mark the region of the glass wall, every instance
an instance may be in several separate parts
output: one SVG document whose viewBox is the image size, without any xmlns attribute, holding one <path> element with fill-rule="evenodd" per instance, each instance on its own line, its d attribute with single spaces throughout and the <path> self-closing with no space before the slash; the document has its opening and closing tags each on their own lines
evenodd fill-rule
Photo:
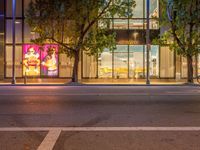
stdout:
<svg viewBox="0 0 200 150">
<path fill-rule="evenodd" d="M 198 76 L 200 76 L 200 55 L 199 53 L 198 60 L 197 70 L 198 72 Z"/>
<path fill-rule="evenodd" d="M 113 66 L 113 57 L 112 52 L 108 49 L 104 49 L 104 50 L 100 55 L 99 53 L 98 60 L 98 77 L 101 78 L 112 78 L 113 68 L 112 70 Z"/>
<path fill-rule="evenodd" d="M 114 78 L 128 78 L 128 45 L 117 45 L 117 49 L 115 50 L 114 51 Z"/>
<path fill-rule="evenodd" d="M 170 47 L 161 47 L 160 50 L 160 78 L 175 78 L 175 69 L 174 56 L 174 52 L 173 52 L 168 48 Z"/>
<path fill-rule="evenodd" d="M 188 75 L 187 70 L 188 72 L 187 65 L 187 58 L 185 57 L 181 57 L 181 77 L 183 78 L 187 78 L 187 73 Z M 197 74 L 197 70 L 196 67 L 197 69 L 196 65 L 197 65 L 196 61 L 197 61 L 196 57 L 193 57 L 193 75 L 195 78 Z"/>
<path fill-rule="evenodd" d="M 83 65 L 82 68 L 83 68 L 82 70 L 82 74 L 83 78 L 96 78 L 97 76 L 97 63 L 96 59 L 97 60 L 96 56 L 91 56 L 87 55 L 84 51 L 83 53 L 82 60 L 83 63 L 81 64 Z"/>
<path fill-rule="evenodd" d="M 129 78 L 134 78 L 136 79 L 140 78 L 144 78 L 144 46 L 142 45 L 130 45 L 129 50 Z"/>
</svg>

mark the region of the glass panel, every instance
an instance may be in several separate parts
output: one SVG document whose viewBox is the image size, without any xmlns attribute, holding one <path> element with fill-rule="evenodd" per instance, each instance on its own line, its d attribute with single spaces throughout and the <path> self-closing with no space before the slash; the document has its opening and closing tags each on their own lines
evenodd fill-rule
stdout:
<svg viewBox="0 0 200 150">
<path fill-rule="evenodd" d="M 6 20 L 6 43 L 12 43 L 12 20 Z"/>
<path fill-rule="evenodd" d="M 159 76 L 159 46 L 153 45 L 152 47 L 151 45 L 150 58 L 150 76 L 153 77 L 158 78 Z"/>
<path fill-rule="evenodd" d="M 22 0 L 16 0 L 16 17 L 22 17 Z M 6 2 L 6 16 L 8 17 L 12 17 L 12 0 L 6 0 L 7 4 Z"/>
<path fill-rule="evenodd" d="M 129 48 L 129 77 L 132 78 L 138 79 L 139 78 L 143 78 L 144 76 L 144 67 L 143 63 L 144 61 L 144 57 L 143 46 L 141 45 L 131 45 Z"/>
<path fill-rule="evenodd" d="M 109 49 L 104 49 L 104 50 L 100 55 L 99 53 L 98 62 L 98 74 L 99 78 L 112 78 L 112 51 L 111 53 Z"/>
<path fill-rule="evenodd" d="M 115 19 L 113 20 L 114 22 L 114 29 L 128 29 L 128 19 Z"/>
<path fill-rule="evenodd" d="M 144 18 L 143 13 L 144 7 L 143 0 L 135 0 L 136 4 L 136 6 L 137 7 L 133 8 L 133 18 Z"/>
<path fill-rule="evenodd" d="M 129 29 L 143 29 L 144 23 L 144 21 L 140 19 L 130 19 L 129 22 Z"/>
<path fill-rule="evenodd" d="M 160 52 L 160 77 L 163 78 L 173 78 L 174 76 L 175 67 L 174 64 L 174 52 L 169 49 L 169 47 L 161 47 Z"/>
<path fill-rule="evenodd" d="M 158 18 L 159 16 L 159 0 L 150 0 L 150 18 Z M 147 11 L 146 6 L 146 0 L 145 1 L 145 19 L 146 17 L 146 9 Z"/>
<path fill-rule="evenodd" d="M 15 34 L 16 43 L 22 43 L 22 20 L 16 20 L 15 23 L 16 28 L 15 26 L 16 29 L 16 36 Z"/>
<path fill-rule="evenodd" d="M 23 75 L 26 76 L 39 76 L 40 74 L 40 51 L 39 46 L 35 45 L 31 45 L 28 44 L 24 45 L 23 46 Z"/>
<path fill-rule="evenodd" d="M 12 58 L 12 46 L 6 46 L 6 77 L 12 77 L 12 67 L 13 63 Z"/>
<path fill-rule="evenodd" d="M 89 78 L 93 78 L 97 77 L 97 69 L 96 71 L 97 67 L 96 57 L 94 56 L 88 56 L 84 51 L 83 56 L 83 77 Z"/>
<path fill-rule="evenodd" d="M 176 80 L 180 80 L 181 78 L 181 56 L 180 55 L 176 55 Z"/>
<path fill-rule="evenodd" d="M 59 77 L 72 77 L 73 68 L 73 64 L 74 60 L 69 58 L 66 54 L 59 54 Z"/>
<path fill-rule="evenodd" d="M 198 76 L 200 76 L 200 55 L 199 53 L 198 60 L 198 68 L 197 66 L 198 70 Z"/>
<path fill-rule="evenodd" d="M 16 34 L 15 32 L 16 36 L 15 34 L 16 43 L 22 43 L 22 21 L 20 20 L 16 20 L 15 24 L 16 28 Z M 7 20 L 6 23 L 6 43 L 12 43 L 12 20 Z"/>
<path fill-rule="evenodd" d="M 117 78 L 128 78 L 128 45 L 117 45 L 117 49 L 114 52 L 114 77 Z"/>
<path fill-rule="evenodd" d="M 181 64 L 182 67 L 181 68 L 182 78 L 187 78 L 187 71 L 188 71 L 187 67 L 188 69 L 187 64 L 187 58 L 183 57 L 181 58 L 182 60 L 182 66 Z M 193 59 L 193 76 L 196 77 L 196 60 L 194 56 Z"/>
<path fill-rule="evenodd" d="M 15 57 L 15 73 L 16 77 L 22 77 L 22 46 L 16 46 Z"/>
<path fill-rule="evenodd" d="M 47 44 L 43 46 L 43 50 L 41 52 L 41 75 L 45 76 L 52 77 L 58 76 L 58 45 L 49 45 Z"/>
</svg>

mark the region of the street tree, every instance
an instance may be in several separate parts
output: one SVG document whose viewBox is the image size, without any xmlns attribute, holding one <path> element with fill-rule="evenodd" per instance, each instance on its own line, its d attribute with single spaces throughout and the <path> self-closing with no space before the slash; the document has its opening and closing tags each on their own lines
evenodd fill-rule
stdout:
<svg viewBox="0 0 200 150">
<path fill-rule="evenodd" d="M 70 57 L 74 57 L 74 64 L 72 76 L 72 82 L 78 82 L 78 66 L 81 52 L 84 51 L 89 55 L 95 55 L 102 52 L 105 47 L 111 50 L 114 50 L 116 46 L 115 34 L 110 28 L 110 20 L 104 18 L 110 18 L 116 15 L 120 17 L 124 16 L 128 17 L 132 16 L 132 10 L 136 4 L 134 0 L 34 0 L 36 1 L 31 1 L 28 9 L 26 12 L 26 21 L 31 28 L 32 32 L 36 33 L 39 36 L 31 42 L 41 44 L 48 42 L 57 43 L 60 47 L 60 51 L 67 54 Z"/>
<path fill-rule="evenodd" d="M 197 56 L 200 52 L 200 1 L 198 0 L 161 0 L 161 24 L 162 28 L 164 26 L 168 28 L 164 33 L 160 35 L 160 39 L 156 40 L 159 44 L 169 45 L 170 49 L 175 51 L 176 53 L 177 54 L 187 58 L 187 76 L 187 82 L 189 83 L 193 83 L 193 73 L 194 75 L 193 65 L 194 61 L 193 58 Z M 170 41 L 169 39 L 174 39 Z"/>
</svg>

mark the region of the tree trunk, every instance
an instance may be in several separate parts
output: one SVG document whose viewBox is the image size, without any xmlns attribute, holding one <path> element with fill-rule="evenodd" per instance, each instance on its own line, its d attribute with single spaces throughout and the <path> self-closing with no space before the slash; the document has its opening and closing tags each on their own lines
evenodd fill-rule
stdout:
<svg viewBox="0 0 200 150">
<path fill-rule="evenodd" d="M 79 58 L 79 51 L 78 49 L 75 53 L 74 60 L 74 64 L 72 78 L 72 82 L 76 82 L 77 84 L 78 80 L 78 72 Z"/>
<path fill-rule="evenodd" d="M 187 58 L 187 63 L 188 71 L 188 75 L 187 82 L 189 83 L 193 83 L 193 61 L 192 56 L 188 55 Z"/>
</svg>

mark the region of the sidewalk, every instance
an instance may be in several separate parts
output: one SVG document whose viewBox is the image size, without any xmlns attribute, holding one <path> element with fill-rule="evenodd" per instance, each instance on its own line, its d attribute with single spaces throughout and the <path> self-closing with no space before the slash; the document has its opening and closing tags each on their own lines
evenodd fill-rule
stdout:
<svg viewBox="0 0 200 150">
<path fill-rule="evenodd" d="M 18 82 L 14 85 L 10 83 L 12 82 L 0 82 L 0 86 L 189 86 L 187 85 L 194 86 L 200 86 L 200 83 L 199 85 L 196 81 L 194 84 L 190 84 L 183 82 L 150 82 L 152 83 L 150 85 L 146 85 L 146 83 L 144 82 L 126 83 L 128 82 L 121 83 L 123 82 L 118 83 L 110 82 L 99 82 L 95 83 L 85 82 L 74 83 L 66 82 L 43 82 L 29 83 L 29 82 L 25 84 L 26 83 L 20 82 Z"/>
</svg>

